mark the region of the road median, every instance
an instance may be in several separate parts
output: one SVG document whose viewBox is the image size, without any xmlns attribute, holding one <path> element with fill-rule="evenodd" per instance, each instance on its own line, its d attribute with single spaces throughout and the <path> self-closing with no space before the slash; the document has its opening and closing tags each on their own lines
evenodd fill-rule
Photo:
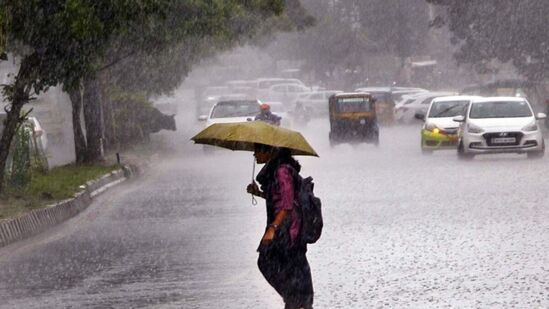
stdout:
<svg viewBox="0 0 549 309">
<path fill-rule="evenodd" d="M 87 183 L 81 186 L 79 191 L 70 198 L 53 203 L 44 207 L 32 210 L 20 215 L 4 219 L 0 219 L 0 247 L 3 247 L 14 242 L 25 239 L 40 233 L 73 217 L 88 207 L 95 197 L 126 180 L 142 173 L 144 166 L 132 165 L 125 165 Z"/>
</svg>

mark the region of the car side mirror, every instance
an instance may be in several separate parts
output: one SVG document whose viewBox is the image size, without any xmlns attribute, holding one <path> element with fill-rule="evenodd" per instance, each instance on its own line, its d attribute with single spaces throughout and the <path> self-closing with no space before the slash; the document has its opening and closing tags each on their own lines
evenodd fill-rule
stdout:
<svg viewBox="0 0 549 309">
<path fill-rule="evenodd" d="M 198 118 L 199 121 L 205 121 L 209 118 L 205 115 L 200 115 Z"/>
<path fill-rule="evenodd" d="M 416 119 L 420 120 L 425 121 L 425 115 L 420 113 L 416 113 L 414 116 Z"/>
<path fill-rule="evenodd" d="M 544 113 L 539 113 L 536 115 L 536 119 L 539 120 L 546 119 L 547 117 L 548 116 Z"/>
<path fill-rule="evenodd" d="M 453 120 L 454 122 L 463 123 L 465 121 L 465 117 L 461 115 L 454 117 Z"/>
</svg>

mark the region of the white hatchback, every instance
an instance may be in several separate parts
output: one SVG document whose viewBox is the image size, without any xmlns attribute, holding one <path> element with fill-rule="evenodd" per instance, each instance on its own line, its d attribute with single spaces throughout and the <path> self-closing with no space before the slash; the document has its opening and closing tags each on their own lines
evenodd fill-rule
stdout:
<svg viewBox="0 0 549 309">
<path fill-rule="evenodd" d="M 525 98 L 511 97 L 487 97 L 472 100 L 464 116 L 457 116 L 453 120 L 461 123 L 459 130 L 458 154 L 459 158 L 472 158 L 475 154 L 496 153 L 527 153 L 528 157 L 543 157 L 545 150 L 545 145 L 542 133 L 536 121 L 547 117 L 542 112 L 535 116 L 529 103 Z"/>
<path fill-rule="evenodd" d="M 231 123 L 253 121 L 256 115 L 260 114 L 260 106 L 261 102 L 258 100 L 246 100 L 229 100 L 217 102 L 212 108 L 206 121 L 206 127 L 218 123 Z"/>
</svg>

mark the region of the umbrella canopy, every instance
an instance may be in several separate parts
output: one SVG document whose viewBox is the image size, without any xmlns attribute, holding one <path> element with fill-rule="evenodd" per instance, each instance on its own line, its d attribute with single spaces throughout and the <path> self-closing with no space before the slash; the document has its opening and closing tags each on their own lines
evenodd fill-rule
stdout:
<svg viewBox="0 0 549 309">
<path fill-rule="evenodd" d="M 203 144 L 216 146 L 233 150 L 250 151 L 254 151 L 254 144 L 260 144 L 289 149 L 293 155 L 318 156 L 316 152 L 299 132 L 293 131 L 268 124 L 262 121 L 250 121 L 246 122 L 213 124 L 202 131 L 191 139 L 197 144 Z"/>
</svg>

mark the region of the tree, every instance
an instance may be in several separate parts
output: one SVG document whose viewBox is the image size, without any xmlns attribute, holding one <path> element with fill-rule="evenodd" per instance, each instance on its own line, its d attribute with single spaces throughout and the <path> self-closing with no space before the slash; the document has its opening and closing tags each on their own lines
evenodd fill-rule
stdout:
<svg viewBox="0 0 549 309">
<path fill-rule="evenodd" d="M 284 37 L 272 48 L 277 58 L 302 60 L 304 64 L 303 70 L 313 72 L 316 77 L 323 80 L 332 78 L 336 72 L 365 72 L 364 61 L 365 55 L 377 56 L 382 55 L 390 55 L 401 58 L 401 65 L 407 57 L 421 53 L 425 49 L 429 19 L 428 14 L 428 5 L 422 0 L 346 0 L 342 1 L 328 0 L 311 0 L 303 2 L 305 7 L 316 19 L 316 26 L 296 34 L 290 34 Z M 359 80 L 349 80 L 346 86 Z M 350 79 L 360 78 L 363 76 L 357 75 Z M 337 80 L 341 80 L 340 75 Z"/>
<path fill-rule="evenodd" d="M 112 46 L 105 61 L 105 69 L 97 73 L 107 89 L 103 89 L 105 113 L 106 146 L 118 145 L 118 141 L 114 140 L 116 124 L 110 122 L 114 121 L 113 115 L 117 107 L 109 97 L 109 93 L 127 92 L 130 96 L 134 93 L 144 93 L 147 97 L 169 93 L 179 85 L 191 70 L 194 64 L 219 52 L 247 43 L 260 44 L 263 39 L 270 37 L 277 31 L 288 31 L 305 27 L 311 23 L 311 18 L 303 10 L 298 0 L 291 0 L 283 2 L 258 2 L 259 5 L 250 5 L 254 2 L 232 1 L 218 2 L 218 7 L 206 6 L 201 2 L 174 2 L 164 20 L 146 33 L 141 31 L 119 38 Z"/>
<path fill-rule="evenodd" d="M 549 77 L 549 33 L 547 29 L 547 16 L 549 16 L 549 7 L 545 0 L 524 0 L 520 1 L 506 0 L 485 0 L 481 1 L 461 0 L 426 0 L 431 3 L 442 7 L 445 13 L 435 18 L 433 25 L 441 27 L 448 26 L 453 35 L 453 43 L 460 47 L 455 54 L 456 60 L 460 63 L 470 63 L 481 73 L 485 71 L 492 60 L 498 60 L 503 63 L 511 62 L 519 72 L 531 81 L 540 81 Z"/>
<path fill-rule="evenodd" d="M 52 0 L 48 1 L 32 0 L 3 0 L 0 23 L 0 33 L 7 34 L 7 49 L 21 56 L 20 68 L 13 83 L 3 88 L 3 93 L 8 102 L 6 125 L 0 141 L 0 191 L 2 190 L 3 178 L 8 150 L 18 124 L 23 120 L 20 115 L 23 107 L 32 97 L 55 85 L 62 84 L 73 102 L 77 151 L 85 151 L 82 160 L 93 161 L 100 155 L 103 122 L 99 89 L 99 74 L 128 59 L 146 59 L 148 54 L 169 53 L 170 49 L 203 37 L 214 39 L 217 48 L 227 48 L 256 33 L 256 27 L 273 16 L 279 15 L 284 11 L 286 0 L 252 1 L 237 0 L 223 1 L 135 0 Z M 83 137 L 79 114 L 82 103 L 86 120 L 87 138 Z M 190 63 L 181 60 L 179 67 L 188 70 Z M 164 91 L 170 87 L 161 88 L 155 91 Z M 173 81 L 177 80 L 177 74 L 173 74 Z M 295 4 L 297 0 L 286 1 Z M 201 58 L 192 54 L 193 59 Z"/>
<path fill-rule="evenodd" d="M 2 4 L 2 28 L 6 36 L 7 49 L 21 56 L 20 67 L 12 83 L 3 87 L 3 95 L 9 104 L 6 108 L 7 117 L 0 141 L 0 191 L 3 191 L 5 166 L 10 146 L 17 128 L 22 121 L 21 113 L 24 105 L 36 95 L 57 84 L 63 84 L 65 89 L 75 89 L 87 72 L 93 71 L 97 59 L 103 55 L 113 36 L 122 34 L 135 27 L 146 24 L 165 15 L 158 0 L 117 1 L 55 0 L 50 1 L 28 0 L 4 0 Z"/>
</svg>

